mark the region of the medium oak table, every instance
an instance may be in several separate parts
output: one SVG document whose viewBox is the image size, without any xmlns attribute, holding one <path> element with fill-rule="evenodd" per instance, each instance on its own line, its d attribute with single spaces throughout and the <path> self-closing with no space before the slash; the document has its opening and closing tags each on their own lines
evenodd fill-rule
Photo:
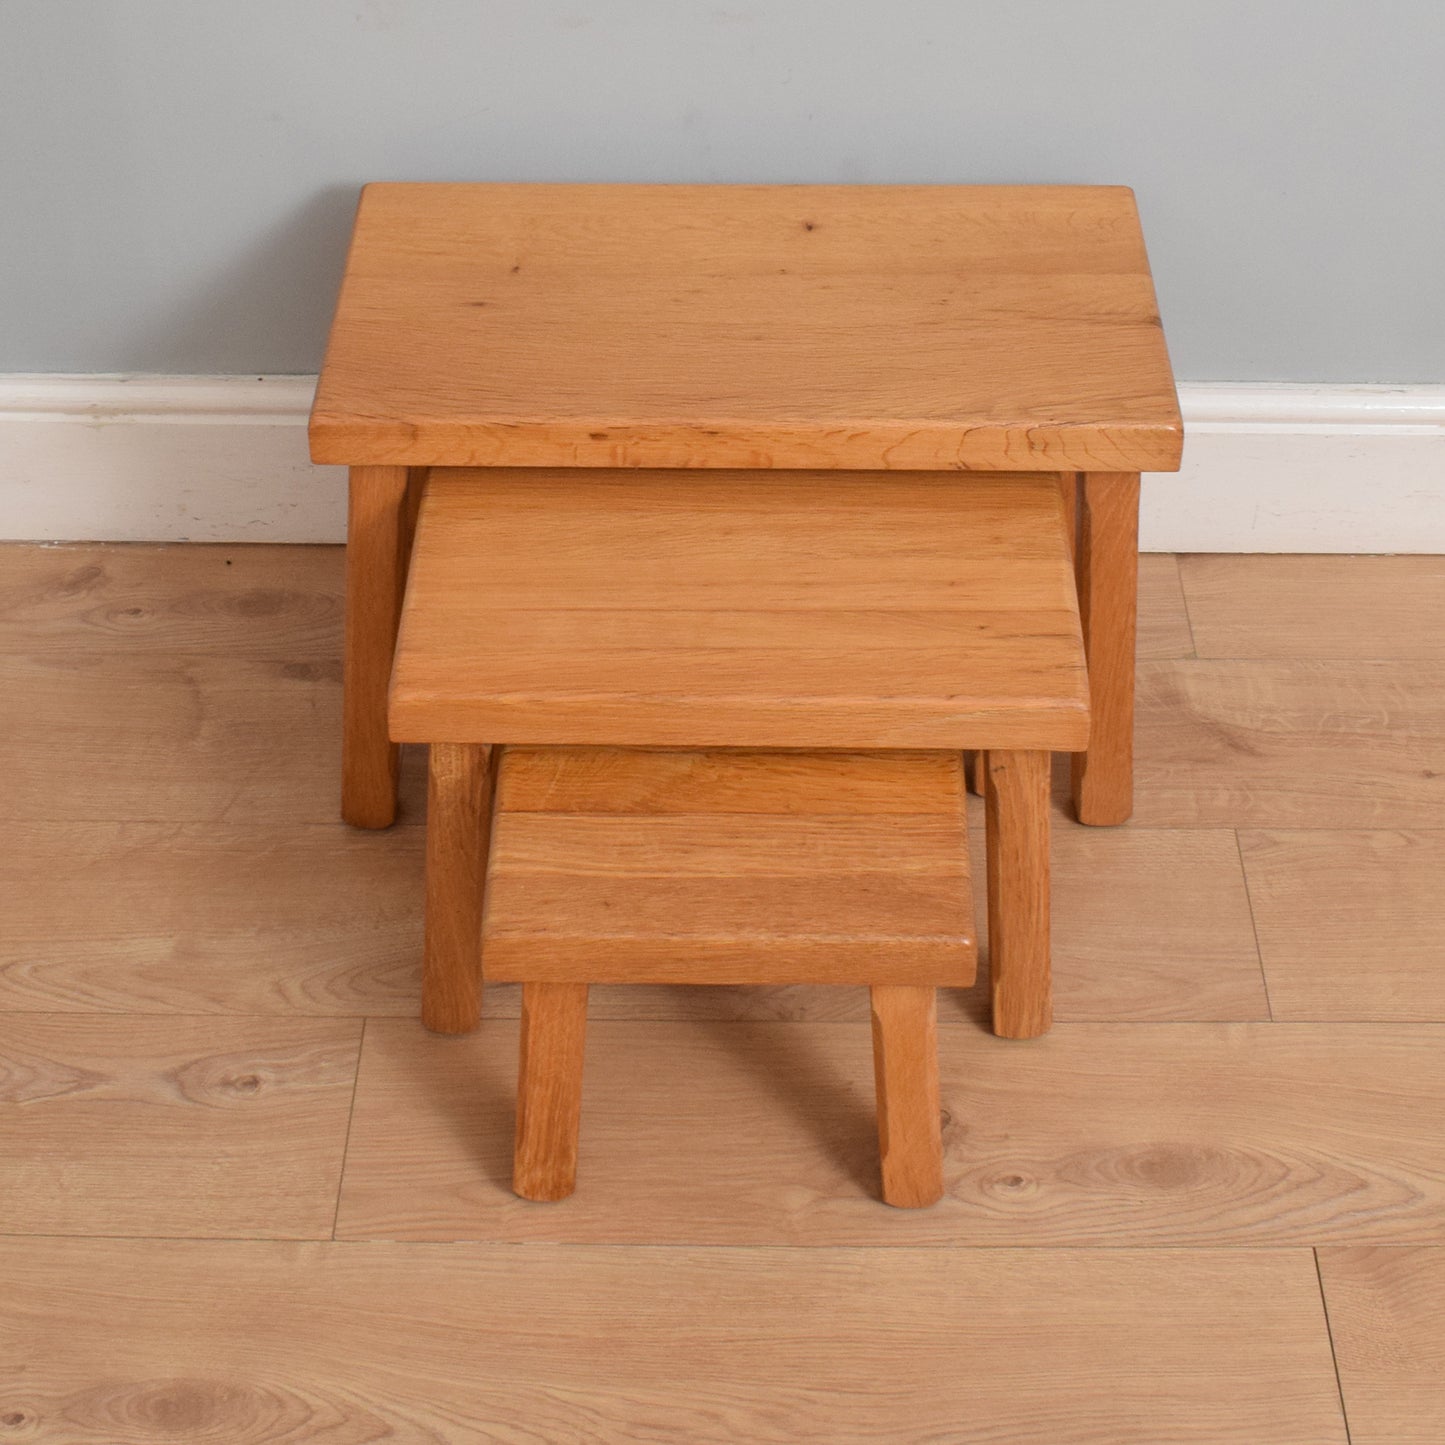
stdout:
<svg viewBox="0 0 1445 1445">
<path fill-rule="evenodd" d="M 385 827 L 395 820 L 398 754 L 387 733 L 386 697 L 415 513 L 427 471 L 439 468 L 550 467 L 936 472 L 1040 472 L 1058 475 L 1074 513 L 1076 571 L 1090 677 L 1093 729 L 1087 752 L 1074 755 L 1073 794 L 1080 822 L 1115 825 L 1131 814 L 1139 472 L 1178 469 L 1183 431 L 1133 194 L 1123 187 L 552 185 L 388 183 L 365 186 L 310 424 L 312 460 L 350 467 L 342 815 L 358 827 Z"/>
</svg>

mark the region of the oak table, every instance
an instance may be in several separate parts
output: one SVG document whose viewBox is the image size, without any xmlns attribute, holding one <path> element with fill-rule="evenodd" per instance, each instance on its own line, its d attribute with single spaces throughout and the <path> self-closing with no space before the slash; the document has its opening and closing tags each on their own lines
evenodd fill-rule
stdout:
<svg viewBox="0 0 1445 1445">
<path fill-rule="evenodd" d="M 1074 553 L 1092 689 L 1093 736 L 1072 771 L 1076 813 L 1083 823 L 1116 824 L 1130 816 L 1139 472 L 1177 470 L 1183 432 L 1134 198 L 1125 187 L 535 185 L 379 183 L 364 187 L 310 426 L 312 460 L 350 467 L 342 815 L 358 827 L 387 827 L 396 815 L 397 751 L 387 738 L 386 695 L 416 505 L 428 469 L 522 467 L 951 472 L 965 486 L 973 473 L 1046 472 L 1059 476 L 1076 511 Z"/>
<path fill-rule="evenodd" d="M 960 753 L 985 754 L 991 995 L 996 1033 L 1033 1038 L 1049 1028 L 1049 778 L 1051 753 L 1084 747 L 1089 731 L 1088 681 L 1064 508 L 1053 474 L 991 473 L 962 488 L 945 472 L 453 468 L 429 479 L 419 510 L 390 688 L 391 737 L 430 745 L 422 1021 L 446 1033 L 478 1023 L 483 979 L 522 983 L 522 1037 L 513 1188 L 526 1199 L 561 1199 L 574 1188 L 588 994 L 591 983 L 867 985 L 871 992 L 883 1197 L 900 1207 L 932 1204 L 943 1192 L 936 1048 L 936 988 L 971 983 L 975 964 Z"/>
<path fill-rule="evenodd" d="M 692 880 L 654 897 L 671 864 L 622 885 L 616 839 L 582 865 L 573 846 L 531 855 L 558 887 L 539 940 L 534 913 L 512 946 L 492 933 L 485 965 L 478 965 L 498 745 L 551 748 L 579 807 L 577 748 L 634 750 L 593 778 L 594 797 L 636 813 L 658 806 L 659 795 L 716 815 L 715 761 L 695 771 L 635 750 L 785 749 L 813 780 L 797 810 L 854 812 L 853 794 L 881 790 L 877 752 L 985 752 L 992 1025 L 1003 1037 L 1036 1037 L 1050 1027 L 1049 778 L 1051 753 L 1082 749 L 1089 736 L 1089 685 L 1060 491 L 1051 474 L 993 473 L 961 488 L 945 473 L 457 469 L 430 479 L 421 508 L 390 690 L 390 736 L 430 746 L 422 1021 L 445 1033 L 476 1026 L 482 977 L 532 981 L 945 984 L 958 981 L 913 948 L 904 964 L 880 940 L 879 898 L 928 875 L 936 853 L 920 841 L 911 875 L 907 847 L 859 889 L 853 912 L 835 898 L 810 900 L 833 918 L 832 939 L 816 948 L 798 936 L 747 961 L 748 976 L 729 976 L 725 945 Z M 612 874 L 602 913 L 620 934 L 613 948 L 599 943 L 595 913 L 580 930 L 586 941 L 559 953 L 558 937 L 588 912 L 586 875 Z M 761 889 L 732 925 L 755 935 L 772 913 L 798 908 L 795 893 Z M 710 934 L 711 967 L 673 974 L 691 926 Z M 797 777 L 773 761 L 770 781 L 746 788 L 789 794 Z M 747 864 L 715 855 L 705 870 L 715 885 Z M 505 890 L 485 903 L 493 926 L 512 909 Z M 891 913 L 894 928 L 911 905 L 919 925 L 928 914 L 918 896 Z M 773 832 L 751 803 L 746 835 Z M 803 765 L 798 749 L 834 755 Z"/>
</svg>

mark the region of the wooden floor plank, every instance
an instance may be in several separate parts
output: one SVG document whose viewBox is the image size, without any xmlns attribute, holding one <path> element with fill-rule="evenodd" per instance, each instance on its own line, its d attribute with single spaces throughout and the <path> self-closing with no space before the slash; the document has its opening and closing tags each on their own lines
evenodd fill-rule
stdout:
<svg viewBox="0 0 1445 1445">
<path fill-rule="evenodd" d="M 1175 661 L 1142 664 L 1138 673 L 1135 826 L 1291 828 L 1430 828 L 1445 818 L 1445 663 L 1337 661 Z"/>
<path fill-rule="evenodd" d="M 920 1445 L 955 1440 L 1000 1445 L 1343 1445 L 1345 1437 L 1310 1251 L 1218 1252 L 848 1250 L 829 1255 L 771 1250 L 42 1241 L 0 1243 L 11 1366 L 0 1386 L 0 1422 L 27 1438 L 90 1445 L 152 1445 L 160 1439 L 223 1440 L 229 1445 L 360 1445 L 367 1441 L 670 1441 Z"/>
<path fill-rule="evenodd" d="M 1445 1172 L 1440 1167 L 1438 1123 L 1445 1110 L 1445 1028 L 1423 1025 L 1138 1024 L 1057 1026 L 1049 1038 L 1024 1044 L 961 1027 L 939 1029 L 947 1198 L 902 1219 L 879 1203 L 869 1030 L 862 1024 L 592 1023 L 589 1034 L 577 1194 L 566 1204 L 539 1211 L 509 1193 L 517 1026 L 493 1018 L 470 1038 L 433 1038 L 411 1022 L 384 1020 L 368 1024 L 339 1218 L 340 1237 L 704 1244 L 1256 1245 L 1332 1242 L 1445 1243 Z"/>
<path fill-rule="evenodd" d="M 8 904 L 0 914 L 0 1011 L 229 1013 L 311 1015 L 415 1014 L 418 1006 L 423 836 L 420 828 L 400 828 L 383 835 L 361 835 L 338 823 L 265 826 L 149 823 L 23 823 L 12 827 L 0 859 L 0 890 Z"/>
<path fill-rule="evenodd" d="M 1404 1020 L 1445 1022 L 1445 901 L 1441 900 L 1445 871 L 1445 832 L 1358 831 L 1246 832 L 1240 838 L 1275 1017 L 1284 1020 Z"/>
<path fill-rule="evenodd" d="M 1178 561 L 1200 658 L 1385 659 L 1445 661 L 1445 556 L 1225 555 L 1185 555 Z"/>
<path fill-rule="evenodd" d="M 1445 1248 L 1354 1247 L 1319 1250 L 1319 1266 L 1352 1445 L 1438 1445 L 1445 1436 Z"/>
<path fill-rule="evenodd" d="M 276 823 L 333 822 L 339 805 L 340 667 L 327 660 L 267 661 L 228 657 L 222 649 L 212 656 L 39 653 L 29 657 L 0 655 L 0 735 L 6 739 L 6 787 L 0 791 L 0 821 L 167 821 Z M 421 821 L 425 760 L 410 749 L 404 770 L 403 819 Z"/>
<path fill-rule="evenodd" d="M 422 836 L 416 827 L 359 835 L 339 824 L 66 823 L 17 823 L 0 861 L 0 886 L 9 906 L 0 916 L 0 1011 L 141 1012 L 415 1016 L 418 1010 Z M 1268 1017 L 1234 834 L 1227 830 L 1098 830 L 1062 821 L 1054 832 L 1056 1015 L 1062 1021 L 1145 1019 L 1224 1020 Z M 597 987 L 591 997 L 594 1018 L 868 1019 L 863 989 L 782 987 Z M 940 1009 L 943 1024 L 984 1018 L 987 981 L 975 990 L 947 990 Z M 507 984 L 488 988 L 488 1014 L 515 1017 L 519 992 Z M 977 917 L 983 918 L 982 878 L 975 878 Z"/>
<path fill-rule="evenodd" d="M 211 653 L 255 659 L 336 659 L 340 657 L 343 608 L 343 548 L 326 546 L 149 544 L 72 544 L 56 547 L 10 543 L 0 545 L 0 651 L 55 656 L 97 653 L 168 657 Z"/>
<path fill-rule="evenodd" d="M 353 1089 L 361 1026 L 357 1021 L 254 1020 L 33 1015 L 0 1017 L 0 1233 L 293 1238 L 330 1236 Z"/>
<path fill-rule="evenodd" d="M 1138 580 L 1137 652 L 1140 659 L 1153 660 L 1187 658 L 1194 656 L 1194 645 L 1184 592 L 1181 583 L 1178 558 L 1172 553 L 1149 554 L 1140 554 Z"/>
</svg>

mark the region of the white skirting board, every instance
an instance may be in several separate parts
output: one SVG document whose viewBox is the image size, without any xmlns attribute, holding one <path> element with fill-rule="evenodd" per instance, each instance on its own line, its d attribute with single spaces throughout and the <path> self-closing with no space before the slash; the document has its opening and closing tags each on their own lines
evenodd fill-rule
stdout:
<svg viewBox="0 0 1445 1445">
<path fill-rule="evenodd" d="M 311 466 L 307 458 L 305 424 L 314 384 L 312 377 L 0 376 L 0 539 L 331 543 L 345 539 L 345 478 L 340 468 Z M 1242 384 L 1182 384 L 1186 442 L 1183 471 L 1145 477 L 1140 545 L 1150 551 L 1445 553 L 1445 386 Z"/>
</svg>

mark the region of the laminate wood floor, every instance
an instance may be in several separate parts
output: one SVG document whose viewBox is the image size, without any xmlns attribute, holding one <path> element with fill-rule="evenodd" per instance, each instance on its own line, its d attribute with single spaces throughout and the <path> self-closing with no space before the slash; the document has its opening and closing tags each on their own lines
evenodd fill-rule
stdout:
<svg viewBox="0 0 1445 1445">
<path fill-rule="evenodd" d="M 525 1205 L 508 1192 L 518 991 L 493 986 L 477 1035 L 438 1039 L 415 1024 L 425 755 L 408 749 L 401 824 L 384 834 L 351 833 L 336 820 L 342 557 L 322 547 L 0 546 L 0 1177 L 0 1442 L 822 1441 L 1436 1445 L 1445 1440 L 1445 907 L 1445 667 L 1438 558 L 1142 558 L 1138 816 L 1123 829 L 1082 830 L 1059 811 L 1055 835 L 1057 1027 L 1039 1042 L 996 1041 L 982 1027 L 986 980 L 940 999 L 947 1196 L 931 1211 L 893 1211 L 878 1203 L 866 997 L 862 990 L 597 988 L 592 1001 L 579 1191 L 565 1204 Z"/>
</svg>

